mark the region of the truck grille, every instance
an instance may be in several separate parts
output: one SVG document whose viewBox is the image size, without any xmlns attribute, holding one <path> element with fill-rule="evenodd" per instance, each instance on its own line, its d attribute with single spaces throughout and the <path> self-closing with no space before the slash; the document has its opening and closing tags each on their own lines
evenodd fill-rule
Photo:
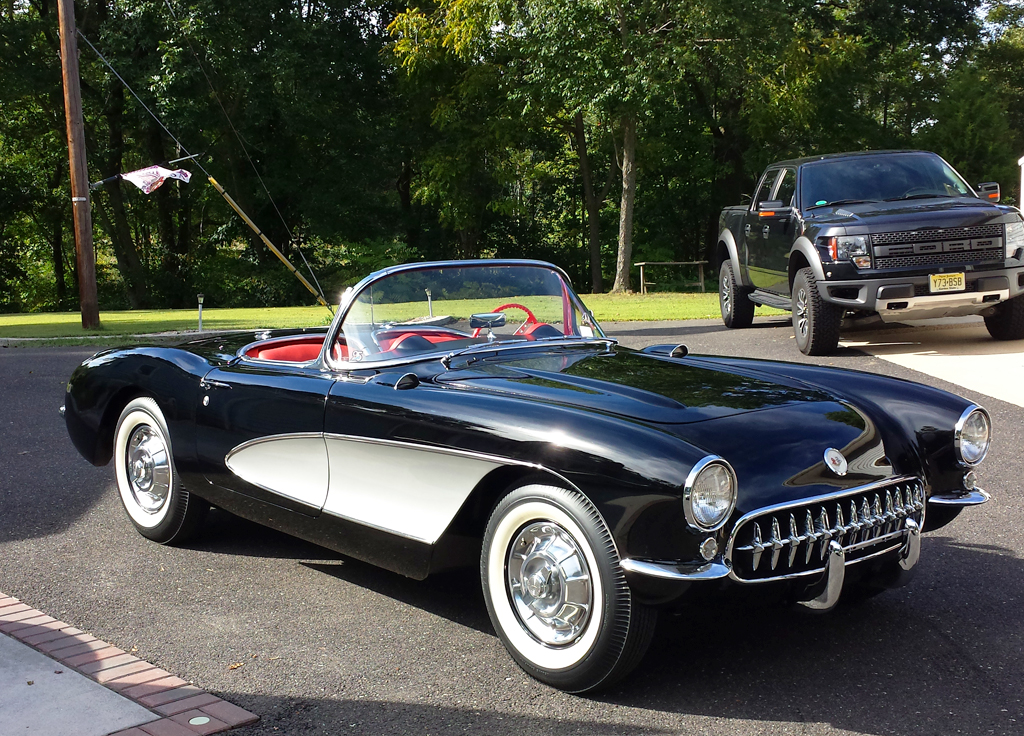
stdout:
<svg viewBox="0 0 1024 736">
<path fill-rule="evenodd" d="M 875 268 L 880 269 L 908 268 L 938 265 L 957 265 L 995 261 L 1002 261 L 1004 257 L 1004 249 L 1000 247 L 981 250 L 958 252 L 944 252 L 903 255 L 892 257 L 875 257 Z"/>
<path fill-rule="evenodd" d="M 1003 236 L 1003 224 L 988 224 L 979 226 L 969 227 L 879 233 L 871 235 L 872 242 L 875 246 L 922 242 L 983 239 Z"/>
<path fill-rule="evenodd" d="M 906 537 L 905 520 L 911 518 L 919 524 L 923 523 L 925 500 L 923 484 L 919 478 L 897 480 L 888 484 L 779 507 L 748 515 L 741 519 L 730 540 L 729 551 L 734 574 L 740 581 L 761 582 L 788 577 L 812 575 L 824 571 L 828 544 L 834 540 L 843 546 L 848 564 L 900 546 Z"/>
</svg>

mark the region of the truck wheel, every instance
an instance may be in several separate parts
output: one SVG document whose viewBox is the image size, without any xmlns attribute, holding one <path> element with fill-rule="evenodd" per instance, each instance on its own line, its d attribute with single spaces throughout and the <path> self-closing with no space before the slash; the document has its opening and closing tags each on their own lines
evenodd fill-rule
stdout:
<svg viewBox="0 0 1024 736">
<path fill-rule="evenodd" d="M 985 324 L 991 336 L 998 340 L 1011 340 L 1024 339 L 1024 296 L 1017 296 L 995 307 L 994 314 L 985 317 Z"/>
<path fill-rule="evenodd" d="M 792 307 L 792 318 L 797 345 L 801 352 L 807 355 L 827 355 L 834 351 L 838 345 L 840 325 L 844 311 L 822 299 L 812 269 L 808 267 L 799 270 L 793 284 Z"/>
<path fill-rule="evenodd" d="M 746 289 L 738 283 L 730 261 L 726 259 L 720 269 L 719 287 L 720 309 L 725 326 L 731 328 L 745 328 L 751 326 L 756 305 L 748 299 Z"/>
</svg>

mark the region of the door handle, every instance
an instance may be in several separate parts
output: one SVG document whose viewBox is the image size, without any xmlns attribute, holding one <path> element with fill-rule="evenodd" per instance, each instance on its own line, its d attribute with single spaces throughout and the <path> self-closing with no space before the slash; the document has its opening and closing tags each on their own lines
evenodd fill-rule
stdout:
<svg viewBox="0 0 1024 736">
<path fill-rule="evenodd" d="M 769 237 L 770 230 L 770 226 L 769 225 L 765 225 L 762 229 L 762 236 L 765 240 Z"/>
<path fill-rule="evenodd" d="M 748 222 L 745 226 L 744 231 L 746 235 L 749 235 L 751 230 L 751 226 Z"/>
<path fill-rule="evenodd" d="M 208 391 L 214 388 L 219 388 L 230 389 L 232 388 L 231 384 L 214 380 L 210 380 L 205 378 L 200 381 L 200 388 Z"/>
</svg>

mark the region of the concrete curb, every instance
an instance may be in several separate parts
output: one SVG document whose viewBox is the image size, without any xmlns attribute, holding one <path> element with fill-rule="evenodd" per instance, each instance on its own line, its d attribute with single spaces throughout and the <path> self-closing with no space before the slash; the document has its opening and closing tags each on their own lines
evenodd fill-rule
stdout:
<svg viewBox="0 0 1024 736">
<path fill-rule="evenodd" d="M 256 722 L 260 717 L 200 689 L 143 660 L 139 659 L 64 622 L 56 620 L 10 596 L 0 592 L 0 631 L 144 707 L 157 715 L 159 719 L 128 729 L 115 732 L 109 736 L 193 736 L 217 733 Z"/>
</svg>

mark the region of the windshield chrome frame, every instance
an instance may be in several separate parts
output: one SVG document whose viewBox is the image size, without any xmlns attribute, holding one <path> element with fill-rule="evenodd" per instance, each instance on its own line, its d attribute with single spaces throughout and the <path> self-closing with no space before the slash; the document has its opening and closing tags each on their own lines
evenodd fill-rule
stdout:
<svg viewBox="0 0 1024 736">
<path fill-rule="evenodd" d="M 327 332 L 318 362 L 324 371 L 341 371 L 370 370 L 436 359 L 439 360 L 453 351 L 442 349 L 388 360 L 370 361 L 333 361 L 330 356 L 331 349 L 351 306 L 362 292 L 373 284 L 393 274 L 410 271 L 449 268 L 499 267 L 537 267 L 553 271 L 561 278 L 568 290 L 570 299 L 581 314 L 589 319 L 595 330 L 594 338 L 567 336 L 561 339 L 552 338 L 541 344 L 576 343 L 591 340 L 608 340 L 600 325 L 573 289 L 571 280 L 564 270 L 556 265 L 544 261 L 524 259 L 475 259 L 408 263 L 384 268 L 370 274 L 344 292 L 334 318 Z M 517 342 L 516 347 L 524 347 Z"/>
</svg>

